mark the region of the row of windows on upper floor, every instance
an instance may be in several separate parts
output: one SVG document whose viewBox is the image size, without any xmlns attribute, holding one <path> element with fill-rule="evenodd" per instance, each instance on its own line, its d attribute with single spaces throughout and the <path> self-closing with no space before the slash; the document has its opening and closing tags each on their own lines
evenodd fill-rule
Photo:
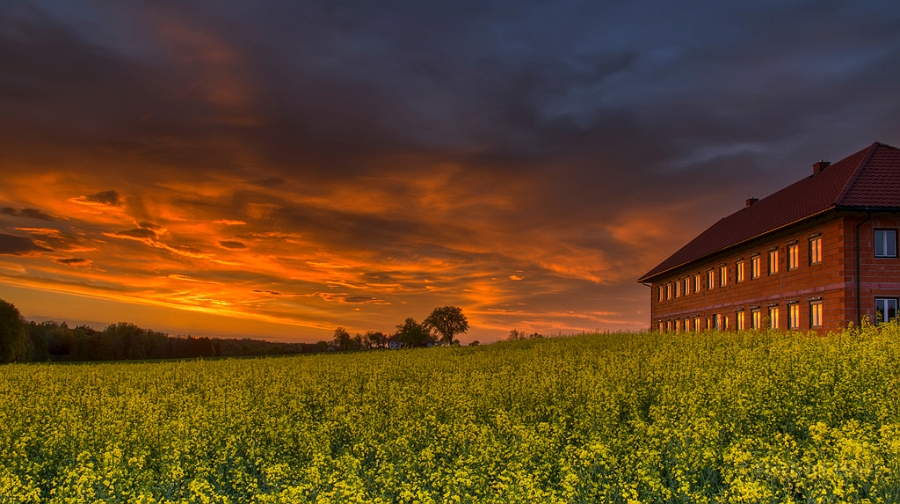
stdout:
<svg viewBox="0 0 900 504">
<path fill-rule="evenodd" d="M 668 300 L 690 294 L 693 289 L 694 294 L 701 292 L 701 272 L 693 274 L 693 286 L 691 276 L 658 286 L 658 301 Z M 897 229 L 875 229 L 874 256 L 878 258 L 897 258 Z M 809 239 L 808 254 L 808 265 L 816 265 L 822 263 L 822 241 L 821 236 L 816 236 Z M 787 267 L 789 271 L 798 269 L 800 265 L 800 257 L 799 244 L 796 240 L 786 245 Z M 779 264 L 780 248 L 775 248 L 767 251 L 767 270 L 769 275 L 779 274 Z M 750 255 L 750 279 L 755 279 L 761 277 L 761 254 Z M 734 265 L 734 275 L 736 284 L 745 281 L 746 275 L 746 262 L 740 258 Z M 720 288 L 728 285 L 728 266 L 723 264 L 719 267 L 718 284 Z M 716 285 L 716 268 L 711 268 L 706 273 L 707 279 L 706 286 L 707 290 L 712 290 Z"/>
<path fill-rule="evenodd" d="M 763 313 L 760 307 L 751 307 L 749 311 L 749 318 L 744 308 L 739 308 L 734 311 L 734 325 L 732 326 L 732 319 L 728 313 L 718 313 L 706 318 L 698 316 L 670 319 L 658 321 L 658 332 L 672 332 L 714 330 L 736 330 L 770 328 L 775 329 L 780 329 L 782 325 L 780 305 L 769 305 L 767 309 L 767 316 L 763 320 Z M 823 300 L 816 299 L 809 302 L 809 329 L 822 328 L 823 320 Z M 786 303 L 786 328 L 794 330 L 800 328 L 800 306 L 799 301 Z"/>
</svg>

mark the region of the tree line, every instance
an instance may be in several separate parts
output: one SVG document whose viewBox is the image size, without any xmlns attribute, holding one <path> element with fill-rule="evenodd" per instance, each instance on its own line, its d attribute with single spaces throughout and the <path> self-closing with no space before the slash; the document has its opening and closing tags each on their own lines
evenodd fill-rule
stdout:
<svg viewBox="0 0 900 504">
<path fill-rule="evenodd" d="M 436 344 L 457 345 L 456 335 L 468 332 L 468 321 L 460 308 L 449 306 L 437 308 L 420 324 L 410 317 L 396 327 L 396 331 L 390 334 L 373 331 L 352 336 L 342 327 L 337 328 L 331 341 L 320 341 L 316 343 L 282 343 L 259 340 L 198 337 L 175 337 L 128 323 L 111 324 L 100 332 L 86 325 L 70 328 L 66 323 L 25 321 L 14 305 L 0 299 L 0 362 L 89 361 L 101 361 L 278 355 L 324 352 L 332 350 L 345 351 L 394 347 L 422 347 Z"/>
</svg>

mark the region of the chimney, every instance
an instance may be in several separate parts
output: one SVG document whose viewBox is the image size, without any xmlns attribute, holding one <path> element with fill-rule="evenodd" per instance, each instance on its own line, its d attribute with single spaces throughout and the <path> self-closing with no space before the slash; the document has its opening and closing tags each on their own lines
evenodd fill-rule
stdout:
<svg viewBox="0 0 900 504">
<path fill-rule="evenodd" d="M 746 208 L 749 208 L 760 199 L 752 197 L 746 200 Z"/>
<path fill-rule="evenodd" d="M 814 175 L 818 174 L 831 164 L 832 163 L 828 162 L 820 160 L 816 163 L 813 164 L 813 173 Z"/>
</svg>

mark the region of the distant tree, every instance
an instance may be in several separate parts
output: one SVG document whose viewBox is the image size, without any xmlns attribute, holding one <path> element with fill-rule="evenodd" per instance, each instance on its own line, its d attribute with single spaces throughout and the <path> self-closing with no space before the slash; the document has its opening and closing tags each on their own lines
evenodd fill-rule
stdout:
<svg viewBox="0 0 900 504">
<path fill-rule="evenodd" d="M 518 331 L 518 330 L 514 328 L 515 329 L 511 330 L 507 338 L 508 341 L 515 341 L 525 339 L 527 336 L 525 332 L 523 331 Z"/>
<path fill-rule="evenodd" d="M 367 348 L 384 348 L 386 344 L 387 337 L 384 333 L 380 332 L 372 331 L 368 331 L 364 336 L 364 343 Z"/>
<path fill-rule="evenodd" d="M 0 299 L 0 362 L 19 362 L 25 360 L 27 347 L 25 325 L 22 320 L 21 315 L 17 308 L 13 305 Z"/>
<path fill-rule="evenodd" d="M 345 351 L 350 349 L 352 339 L 349 333 L 342 327 L 337 327 L 334 332 L 332 343 L 334 347 L 342 351 Z"/>
<path fill-rule="evenodd" d="M 424 320 L 423 324 L 426 330 L 434 330 L 441 336 L 441 340 L 449 345 L 454 344 L 454 335 L 466 333 L 469 328 L 467 319 L 460 308 L 451 306 L 445 306 L 443 307 L 434 309 L 432 313 Z"/>
<path fill-rule="evenodd" d="M 404 346 L 411 347 L 419 347 L 427 345 L 432 339 L 428 331 L 423 325 L 418 323 L 412 318 L 407 318 L 403 324 L 398 325 L 396 335 Z"/>
<path fill-rule="evenodd" d="M 470 346 L 479 346 L 480 344 L 481 343 L 477 340 L 473 340 L 469 345 Z"/>
<path fill-rule="evenodd" d="M 327 352 L 328 350 L 328 342 L 321 340 L 322 341 L 318 341 L 315 345 L 315 352 Z"/>
<path fill-rule="evenodd" d="M 364 339 L 362 334 L 358 333 L 356 333 L 354 337 L 352 339 L 352 346 L 354 350 L 359 350 L 363 349 L 364 345 Z"/>
</svg>

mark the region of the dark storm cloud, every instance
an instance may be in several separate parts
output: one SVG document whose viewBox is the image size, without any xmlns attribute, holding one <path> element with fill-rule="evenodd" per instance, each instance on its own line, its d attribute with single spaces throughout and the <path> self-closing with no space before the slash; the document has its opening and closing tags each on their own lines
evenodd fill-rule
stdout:
<svg viewBox="0 0 900 504">
<path fill-rule="evenodd" d="M 73 201 L 84 204 L 88 204 L 112 206 L 122 206 L 123 202 L 117 191 L 113 190 L 105 191 L 90 195 L 80 196 L 73 199 Z"/>
<path fill-rule="evenodd" d="M 231 249 L 243 249 L 247 247 L 243 243 L 235 241 L 219 241 L 219 245 L 224 248 Z"/>
<path fill-rule="evenodd" d="M 65 265 L 70 266 L 81 266 L 90 264 L 92 261 L 87 259 L 81 258 L 64 258 L 60 259 L 56 259 L 55 262 Z"/>
<path fill-rule="evenodd" d="M 52 216 L 34 208 L 24 208 L 20 211 L 17 211 L 13 208 L 9 207 L 0 208 L 0 213 L 1 213 L 13 216 L 18 216 L 30 218 L 47 221 L 53 221 L 54 219 Z"/>
<path fill-rule="evenodd" d="M 31 239 L 27 237 L 18 236 L 0 233 L 0 254 L 7 255 L 25 255 L 42 252 L 49 252 L 51 249 L 38 245 Z"/>
</svg>

